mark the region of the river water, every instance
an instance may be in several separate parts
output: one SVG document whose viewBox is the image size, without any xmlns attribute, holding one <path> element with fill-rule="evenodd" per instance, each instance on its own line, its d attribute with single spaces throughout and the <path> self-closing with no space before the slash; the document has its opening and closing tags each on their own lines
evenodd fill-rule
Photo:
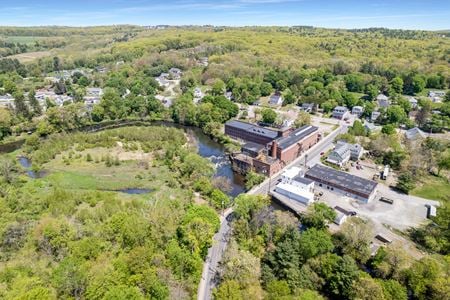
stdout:
<svg viewBox="0 0 450 300">
<path fill-rule="evenodd" d="M 214 177 L 221 179 L 226 179 L 230 188 L 226 193 L 230 196 L 234 197 L 241 193 L 245 192 L 244 177 L 236 173 L 232 170 L 231 163 L 229 159 L 224 146 L 216 142 L 206 135 L 198 128 L 185 126 L 167 122 L 155 122 L 153 126 L 160 126 L 175 127 L 184 130 L 187 134 L 191 142 L 197 147 L 197 151 L 199 155 L 210 160 L 215 166 L 215 172 Z M 46 174 L 41 172 L 37 173 L 31 170 L 31 161 L 25 157 L 19 157 L 19 162 L 26 171 L 28 176 L 35 178 L 41 177 Z M 129 190 L 133 194 L 140 193 L 142 192 L 135 189 L 123 190 L 127 194 Z M 20 148 L 21 144 L 15 149 L 10 149 L 8 150 L 13 151 Z"/>
</svg>

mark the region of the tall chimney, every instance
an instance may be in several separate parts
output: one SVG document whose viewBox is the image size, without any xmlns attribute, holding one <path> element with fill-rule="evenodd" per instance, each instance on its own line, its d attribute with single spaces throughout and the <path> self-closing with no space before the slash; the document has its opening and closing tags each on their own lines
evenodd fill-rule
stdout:
<svg viewBox="0 0 450 300">
<path fill-rule="evenodd" d="M 273 158 L 277 158 L 277 146 L 278 146 L 276 141 L 273 141 L 272 144 L 271 155 Z"/>
</svg>

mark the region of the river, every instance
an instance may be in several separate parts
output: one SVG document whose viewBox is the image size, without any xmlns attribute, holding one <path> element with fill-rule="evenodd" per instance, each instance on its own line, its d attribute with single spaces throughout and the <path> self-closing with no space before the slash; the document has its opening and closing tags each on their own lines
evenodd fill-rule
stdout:
<svg viewBox="0 0 450 300">
<path fill-rule="evenodd" d="M 216 142 L 202 132 L 200 128 L 185 126 L 169 122 L 154 122 L 153 125 L 148 125 L 142 124 L 145 126 L 160 126 L 175 127 L 184 130 L 187 134 L 192 144 L 193 144 L 197 147 L 197 151 L 199 155 L 210 160 L 215 166 L 215 172 L 214 177 L 226 178 L 230 186 L 230 190 L 226 192 L 229 196 L 234 197 L 241 193 L 245 192 L 244 179 L 242 175 L 236 173 L 232 170 L 231 163 L 229 159 L 224 146 Z M 36 174 L 31 169 L 31 163 L 26 157 L 20 157 L 19 162 L 26 170 L 28 175 L 33 178 L 41 177 L 45 174 Z M 22 146 L 22 144 L 18 144 L 14 146 L 17 146 L 2 152 L 10 152 L 16 150 Z M 102 130 L 104 128 L 97 128 L 93 129 L 91 127 L 86 130 L 90 132 Z M 131 125 L 123 125 L 127 127 Z"/>
</svg>

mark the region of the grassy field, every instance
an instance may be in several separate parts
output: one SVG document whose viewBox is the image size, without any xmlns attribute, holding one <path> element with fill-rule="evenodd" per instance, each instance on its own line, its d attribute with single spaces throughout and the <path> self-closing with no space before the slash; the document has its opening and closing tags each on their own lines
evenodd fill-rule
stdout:
<svg viewBox="0 0 450 300">
<path fill-rule="evenodd" d="M 7 57 L 13 59 L 17 59 L 21 62 L 24 63 L 33 61 L 33 60 L 49 56 L 53 53 L 50 51 L 39 51 L 35 52 L 31 52 L 18 54 L 10 56 Z"/>
<path fill-rule="evenodd" d="M 421 182 L 420 186 L 418 186 L 410 193 L 413 195 L 429 199 L 445 201 L 450 201 L 450 186 L 449 182 L 445 179 L 441 177 L 431 176 L 426 176 Z"/>
</svg>

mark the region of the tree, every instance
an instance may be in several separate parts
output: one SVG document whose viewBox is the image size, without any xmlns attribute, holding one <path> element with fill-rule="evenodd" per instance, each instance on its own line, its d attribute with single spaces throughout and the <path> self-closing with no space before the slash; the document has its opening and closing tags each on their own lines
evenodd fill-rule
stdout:
<svg viewBox="0 0 450 300">
<path fill-rule="evenodd" d="M 391 90 L 393 93 L 401 94 L 403 91 L 403 87 L 404 83 L 402 78 L 397 76 L 398 77 L 393 78 L 390 82 Z"/>
<path fill-rule="evenodd" d="M 119 286 L 115 286 L 108 290 L 109 291 L 105 294 L 104 299 L 119 300 L 125 299 L 130 300 L 143 300 L 145 299 L 137 287 L 135 287 L 124 285 L 117 285 Z"/>
<path fill-rule="evenodd" d="M 57 56 L 53 57 L 53 70 L 56 71 L 60 71 L 61 69 L 61 63 L 59 57 L 55 57 Z"/>
<path fill-rule="evenodd" d="M 255 186 L 261 183 L 265 180 L 265 176 L 261 174 L 256 173 L 256 172 L 251 171 L 247 173 L 245 179 L 245 186 L 247 190 L 249 190 Z"/>
<path fill-rule="evenodd" d="M 356 136 L 364 136 L 366 135 L 366 131 L 364 127 L 361 122 L 362 121 L 356 120 L 355 120 L 352 127 L 350 128 L 349 129 L 349 133 Z"/>
<path fill-rule="evenodd" d="M 450 154 L 443 154 L 438 160 L 437 164 L 438 168 L 438 176 L 439 176 L 441 171 L 444 170 L 450 170 Z"/>
<path fill-rule="evenodd" d="M 14 99 L 15 106 L 15 110 L 16 114 L 23 117 L 28 118 L 30 114 L 29 111 L 27 104 L 25 102 L 24 96 L 22 92 L 16 92 L 13 96 L 15 100 Z"/>
<path fill-rule="evenodd" d="M 390 245 L 386 247 L 379 248 L 375 256 L 370 260 L 370 265 L 373 269 L 375 275 L 380 278 L 387 279 L 391 279 L 400 280 L 404 271 L 408 268 L 412 260 L 402 248 L 397 245 Z"/>
<path fill-rule="evenodd" d="M 379 89 L 374 84 L 370 84 L 366 86 L 366 91 L 365 91 L 368 96 L 368 100 L 371 101 L 375 100 L 377 95 L 379 94 Z"/>
<path fill-rule="evenodd" d="M 78 298 L 82 297 L 86 288 L 87 282 L 87 276 L 86 271 L 81 260 L 70 257 L 66 257 L 53 272 L 53 281 L 57 289 L 58 296 L 63 298 L 67 297 L 71 297 Z"/>
<path fill-rule="evenodd" d="M 13 176 L 15 170 L 15 166 L 14 162 L 10 159 L 6 157 L 0 159 L 0 174 L 3 178 L 4 181 L 8 184 L 12 183 L 14 177 Z"/>
<path fill-rule="evenodd" d="M 212 88 L 211 92 L 213 96 L 222 96 L 224 94 L 225 90 L 225 83 L 221 80 L 219 79 L 215 81 L 212 87 Z"/>
<path fill-rule="evenodd" d="M 299 239 L 299 244 L 298 242 L 300 260 L 305 262 L 309 259 L 317 256 L 331 251 L 334 247 L 330 234 L 324 230 L 319 230 L 315 228 L 310 228 L 302 233 Z"/>
<path fill-rule="evenodd" d="M 383 280 L 379 282 L 382 284 L 383 291 L 384 297 L 385 299 L 400 300 L 408 300 L 406 288 L 399 283 L 398 281 L 392 280 Z"/>
<path fill-rule="evenodd" d="M 33 109 L 33 114 L 36 116 L 38 116 L 42 114 L 42 109 L 38 101 L 35 96 L 36 96 L 34 89 L 32 91 L 31 89 L 28 95 L 28 99 L 30 107 Z"/>
<path fill-rule="evenodd" d="M 372 226 L 369 222 L 359 218 L 352 218 L 343 224 L 341 230 L 335 235 L 336 239 L 335 243 L 339 253 L 350 256 L 359 262 L 364 263 L 370 258 L 370 246 L 373 235 Z"/>
<path fill-rule="evenodd" d="M 1 140 L 5 137 L 11 133 L 11 123 L 12 121 L 10 112 L 6 109 L 0 108 L 0 140 Z"/>
<path fill-rule="evenodd" d="M 422 76 L 418 75 L 415 75 L 412 79 L 412 84 L 413 90 L 415 94 L 419 93 L 424 89 L 426 85 L 426 81 L 425 80 Z"/>
<path fill-rule="evenodd" d="M 383 126 L 381 132 L 388 135 L 392 135 L 392 134 L 396 133 L 396 129 L 394 125 L 392 124 L 388 124 Z"/>
<path fill-rule="evenodd" d="M 271 124 L 275 123 L 277 117 L 277 113 L 273 110 L 268 108 L 266 108 L 262 110 L 262 121 L 267 124 Z"/>
<path fill-rule="evenodd" d="M 311 116 L 309 113 L 302 111 L 300 111 L 296 120 L 294 123 L 294 127 L 297 128 L 307 125 L 310 125 L 311 123 Z"/>
<path fill-rule="evenodd" d="M 398 181 L 396 187 L 398 189 L 404 193 L 406 194 L 410 194 L 408 193 L 415 188 L 415 181 L 414 177 L 411 173 L 407 172 L 405 172 L 398 177 Z"/>
<path fill-rule="evenodd" d="M 261 209 L 269 205 L 270 202 L 268 197 L 263 195 L 258 195 L 240 194 L 235 200 L 235 207 L 234 211 L 237 218 L 241 218 L 246 220 L 250 220 L 255 213 Z"/>
<path fill-rule="evenodd" d="M 404 110 L 401 106 L 397 105 L 393 105 L 388 107 L 386 112 L 387 118 L 389 123 L 400 123 L 406 120 L 407 116 Z"/>
<path fill-rule="evenodd" d="M 260 86 L 260 91 L 262 96 L 269 96 L 273 91 L 273 89 L 271 84 L 267 82 L 262 82 Z"/>
<path fill-rule="evenodd" d="M 312 205 L 308 207 L 306 214 L 302 215 L 301 223 L 308 227 L 313 227 L 319 229 L 325 229 L 328 225 L 330 223 L 334 221 L 336 217 L 336 212 L 330 207 L 324 203 L 317 203 L 317 202 Z"/>
<path fill-rule="evenodd" d="M 221 283 L 219 287 L 213 292 L 214 296 L 214 299 L 221 300 L 239 300 L 244 299 L 243 296 L 242 292 L 241 292 L 239 283 L 234 280 L 229 280 Z"/>
<path fill-rule="evenodd" d="M 442 299 L 443 294 L 448 296 L 449 289 L 448 285 L 445 285 L 445 279 L 443 283 L 442 281 L 447 267 L 445 264 L 449 264 L 444 261 L 442 263 L 430 257 L 425 257 L 420 260 L 415 262 L 407 272 L 406 277 L 407 286 L 411 289 L 414 298 L 419 299 Z M 444 284 L 443 287 L 439 284 Z"/>
<path fill-rule="evenodd" d="M 381 300 L 385 299 L 384 296 L 383 286 L 377 281 L 373 279 L 368 275 L 364 275 L 359 277 L 353 282 L 351 296 L 352 299 L 365 300 Z"/>
</svg>

